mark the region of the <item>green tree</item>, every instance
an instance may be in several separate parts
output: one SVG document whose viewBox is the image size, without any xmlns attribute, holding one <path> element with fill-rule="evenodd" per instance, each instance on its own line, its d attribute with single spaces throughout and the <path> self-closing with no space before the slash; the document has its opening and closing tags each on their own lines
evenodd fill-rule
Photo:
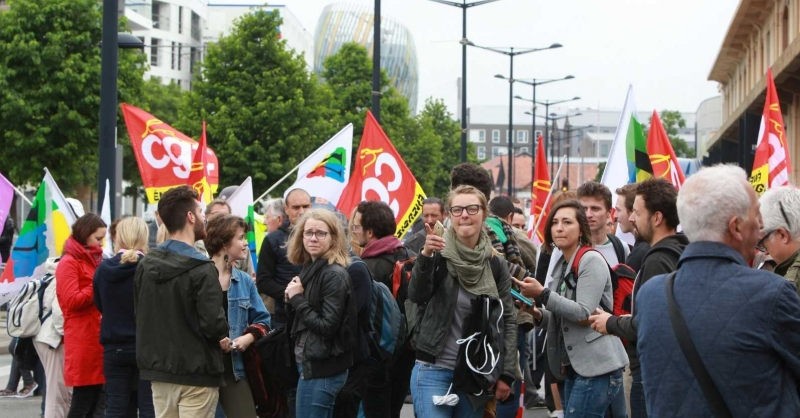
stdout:
<svg viewBox="0 0 800 418">
<path fill-rule="evenodd" d="M 695 157 L 695 150 L 689 147 L 687 143 L 679 135 L 679 130 L 686 127 L 686 123 L 680 112 L 675 110 L 662 110 L 660 113 L 661 120 L 668 137 L 677 157 Z"/>
<path fill-rule="evenodd" d="M 216 151 L 220 164 L 220 187 L 239 183 L 248 175 L 253 177 L 254 189 L 257 194 L 265 190 L 288 172 L 341 127 L 332 125 L 330 108 L 326 103 L 329 97 L 314 76 L 309 74 L 304 59 L 293 51 L 287 49 L 285 41 L 280 39 L 278 30 L 281 20 L 277 13 L 266 11 L 257 11 L 238 20 L 230 34 L 219 39 L 218 43 L 209 46 L 201 69 L 176 127 L 191 136 L 199 133 L 201 119 L 207 120 L 208 145 Z M 281 192 L 292 183 L 288 180 L 276 189 L 275 194 Z"/>
<path fill-rule="evenodd" d="M 449 111 L 442 100 L 430 98 L 426 100 L 424 108 L 416 118 L 421 127 L 421 136 L 419 140 L 421 143 L 430 144 L 429 155 L 437 157 L 434 161 L 439 160 L 438 167 L 433 171 L 424 167 L 419 167 L 421 173 L 430 173 L 424 177 L 423 188 L 430 196 L 445 197 L 450 188 L 450 172 L 453 167 L 460 163 L 460 125 Z M 468 154 L 475 163 L 474 144 L 468 143 Z"/>
<path fill-rule="evenodd" d="M 4 169 L 13 183 L 20 184 L 36 184 L 42 179 L 42 167 L 48 167 L 65 193 L 71 194 L 76 191 L 88 199 L 88 192 L 97 185 L 98 148 L 101 18 L 100 3 L 95 0 L 14 0 L 7 11 L 0 13 L 0 139 Z M 119 100 L 130 100 L 140 95 L 145 60 L 140 52 L 120 50 L 119 55 Z"/>
</svg>

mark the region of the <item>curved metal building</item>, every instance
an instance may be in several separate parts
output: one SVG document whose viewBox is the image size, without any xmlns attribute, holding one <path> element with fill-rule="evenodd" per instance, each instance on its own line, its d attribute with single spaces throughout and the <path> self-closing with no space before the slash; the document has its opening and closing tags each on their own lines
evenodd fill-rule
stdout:
<svg viewBox="0 0 800 418">
<path fill-rule="evenodd" d="M 339 3 L 327 5 L 323 10 L 316 27 L 314 46 L 314 69 L 317 74 L 322 73 L 322 64 L 327 57 L 337 52 L 346 42 L 355 42 L 363 45 L 371 56 L 372 52 L 374 15 L 372 10 L 364 5 Z M 412 35 L 405 26 L 390 18 L 382 15 L 381 28 L 381 66 L 385 70 L 394 86 L 409 100 L 410 109 L 415 113 L 418 99 L 418 68 L 415 44 Z"/>
</svg>

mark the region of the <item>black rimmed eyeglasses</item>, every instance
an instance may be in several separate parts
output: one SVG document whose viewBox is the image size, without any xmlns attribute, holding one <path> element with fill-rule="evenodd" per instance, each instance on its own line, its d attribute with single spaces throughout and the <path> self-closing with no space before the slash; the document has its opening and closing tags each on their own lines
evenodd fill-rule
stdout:
<svg viewBox="0 0 800 418">
<path fill-rule="evenodd" d="M 755 248 L 760 251 L 766 253 L 767 251 L 765 244 L 769 237 L 780 228 L 780 226 L 770 230 L 763 235 L 756 245 Z M 791 224 L 785 210 L 783 203 L 779 200 L 779 209 L 786 225 L 786 229 L 787 231 L 791 230 Z"/>
</svg>

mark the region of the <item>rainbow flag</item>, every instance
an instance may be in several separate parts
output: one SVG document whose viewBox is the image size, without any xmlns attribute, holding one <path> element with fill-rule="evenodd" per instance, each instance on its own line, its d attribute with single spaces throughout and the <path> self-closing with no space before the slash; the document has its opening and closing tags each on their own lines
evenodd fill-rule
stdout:
<svg viewBox="0 0 800 418">
<path fill-rule="evenodd" d="M 350 170 L 353 140 L 353 124 L 348 124 L 306 158 L 298 165 L 297 178 L 293 185 L 287 188 L 287 192 L 298 187 L 307 191 L 311 196 L 324 198 L 336 206 L 350 178 Z"/>
<path fill-rule="evenodd" d="M 20 229 L 19 236 L 12 250 L 11 259 L 13 266 L 13 277 L 4 273 L 4 279 L 0 284 L 0 303 L 7 301 L 28 281 L 44 274 L 44 265 L 47 258 L 61 256 L 65 242 L 71 233 L 71 227 L 77 218 L 72 208 L 67 202 L 48 170 L 45 168 L 45 175 L 32 202 L 32 206 Z"/>
</svg>

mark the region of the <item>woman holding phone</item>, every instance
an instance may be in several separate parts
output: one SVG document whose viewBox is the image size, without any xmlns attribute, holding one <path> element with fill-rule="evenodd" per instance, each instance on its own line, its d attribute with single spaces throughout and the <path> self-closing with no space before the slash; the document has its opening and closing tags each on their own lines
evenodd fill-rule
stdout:
<svg viewBox="0 0 800 418">
<path fill-rule="evenodd" d="M 511 281 L 505 262 L 497 256 L 483 227 L 487 214 L 487 200 L 483 193 L 471 186 L 462 185 L 452 190 L 447 201 L 452 223 L 442 236 L 437 235 L 435 229 L 426 224 L 426 241 L 414 266 L 408 292 L 409 299 L 420 306 L 420 318 L 412 338 L 415 343 L 417 360 L 411 375 L 411 390 L 416 416 L 429 418 L 482 417 L 485 405 L 492 398 L 502 401 L 509 397 L 518 367 L 516 352 L 517 339 L 515 313 L 510 292 Z M 475 326 L 477 322 L 488 323 L 488 327 Z M 476 353 L 476 347 L 480 353 L 491 355 L 483 357 Z M 491 320 L 481 321 L 487 315 Z"/>
<path fill-rule="evenodd" d="M 613 307 L 612 288 L 608 266 L 602 255 L 595 250 L 581 251 L 582 247 L 590 247 L 590 230 L 584 210 L 577 200 L 567 200 L 554 205 L 547 219 L 544 245 L 557 247 L 562 254 L 557 261 L 549 287 L 545 288 L 535 279 L 527 278 L 523 281 L 515 280 L 525 296 L 533 297 L 542 309 L 533 308 L 533 314 L 540 326 L 547 328 L 547 358 L 550 371 L 558 378 L 564 380 L 564 417 L 602 416 L 622 387 L 622 370 L 629 362 L 624 348 L 618 337 L 598 333 L 589 326 L 588 317 L 597 307 Z M 571 267 L 575 257 L 579 252 L 584 253 L 579 261 L 577 275 L 573 273 Z"/>
</svg>

